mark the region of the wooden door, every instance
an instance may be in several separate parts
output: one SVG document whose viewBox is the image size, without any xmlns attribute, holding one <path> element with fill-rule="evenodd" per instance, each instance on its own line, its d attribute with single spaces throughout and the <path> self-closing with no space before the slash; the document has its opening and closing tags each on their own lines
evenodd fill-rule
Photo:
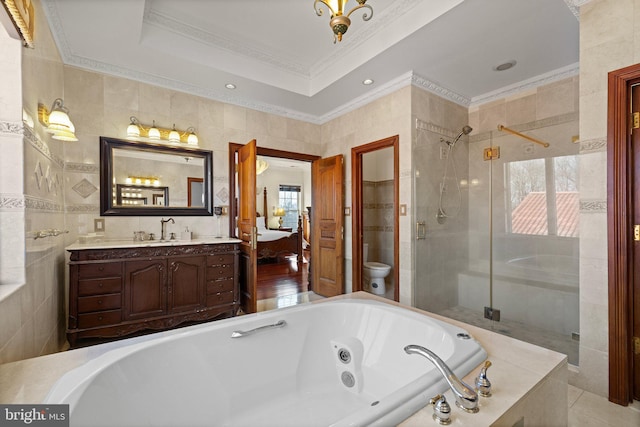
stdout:
<svg viewBox="0 0 640 427">
<path fill-rule="evenodd" d="M 237 168 L 238 200 L 237 214 L 238 238 L 243 241 L 240 244 L 240 281 L 241 307 L 245 313 L 252 313 L 257 311 L 257 244 L 256 209 L 256 140 L 253 140 L 238 150 Z"/>
<path fill-rule="evenodd" d="M 125 312 L 124 316 L 125 320 L 131 320 L 162 315 L 166 313 L 166 260 L 162 259 L 149 259 L 151 260 L 129 261 L 125 261 L 125 281 L 124 285 L 125 293 Z"/>
<path fill-rule="evenodd" d="M 632 203 L 634 228 L 633 261 L 633 285 L 632 289 L 633 295 L 632 299 L 633 311 L 631 316 L 632 330 L 631 360 L 632 364 L 632 397 L 637 400 L 640 400 L 640 81 L 632 86 L 631 90 L 632 94 L 632 102 L 631 111 L 634 112 L 633 122 L 631 128 L 631 142 L 633 161 L 632 169 L 633 177 L 633 182 Z"/>
<path fill-rule="evenodd" d="M 205 306 L 205 286 L 206 264 L 206 257 L 202 255 L 200 256 L 178 257 L 168 259 L 169 268 L 168 266 L 168 312 L 173 313 L 189 311 L 194 311 Z"/>
<path fill-rule="evenodd" d="M 314 161 L 312 165 L 312 176 L 313 188 L 312 201 L 313 207 L 312 220 L 312 249 L 311 253 L 312 277 L 313 288 L 315 293 L 327 297 L 334 296 L 344 293 L 343 226 L 344 197 L 343 192 L 343 155 Z"/>
</svg>

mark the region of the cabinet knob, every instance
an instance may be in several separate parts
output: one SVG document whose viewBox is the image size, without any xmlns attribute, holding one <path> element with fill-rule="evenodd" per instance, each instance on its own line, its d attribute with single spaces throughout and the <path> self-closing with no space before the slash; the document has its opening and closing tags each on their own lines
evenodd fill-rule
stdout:
<svg viewBox="0 0 640 427">
<path fill-rule="evenodd" d="M 98 286 L 101 288 L 103 287 L 103 283 L 101 281 Z"/>
<path fill-rule="evenodd" d="M 103 301 L 102 300 L 98 300 L 98 305 L 102 305 L 103 303 Z"/>
<path fill-rule="evenodd" d="M 99 321 L 103 320 L 103 316 L 99 316 L 98 319 Z"/>
<path fill-rule="evenodd" d="M 104 271 L 104 267 L 103 266 L 99 266 L 101 267 L 98 267 L 99 272 L 100 271 Z"/>
</svg>

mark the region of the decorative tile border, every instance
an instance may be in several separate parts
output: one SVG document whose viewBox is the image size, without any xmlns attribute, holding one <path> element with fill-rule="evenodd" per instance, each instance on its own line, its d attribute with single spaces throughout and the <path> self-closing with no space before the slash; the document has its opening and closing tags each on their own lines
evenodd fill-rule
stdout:
<svg viewBox="0 0 640 427">
<path fill-rule="evenodd" d="M 607 141 L 606 137 L 598 138 L 586 140 L 579 140 L 580 148 L 580 154 L 585 154 L 593 152 L 602 152 L 606 151 L 607 147 Z"/>
<path fill-rule="evenodd" d="M 88 205 L 67 205 L 65 209 L 66 214 L 67 213 L 93 213 L 97 214 L 100 210 L 100 206 L 98 205 L 86 204 Z"/>
<path fill-rule="evenodd" d="M 607 213 L 607 200 L 580 200 L 580 213 Z"/>
<path fill-rule="evenodd" d="M 424 121 L 420 119 L 416 119 L 415 126 L 416 130 L 420 130 L 427 131 L 440 134 L 452 138 L 458 135 L 454 130 L 450 130 L 430 122 Z"/>
<path fill-rule="evenodd" d="M 0 211 L 13 210 L 24 210 L 26 205 L 24 196 L 20 194 L 0 194 Z"/>
<path fill-rule="evenodd" d="M 31 196 L 25 195 L 25 208 L 29 210 L 34 210 L 44 212 L 63 212 L 64 210 L 62 205 L 53 201 L 38 198 Z"/>
<path fill-rule="evenodd" d="M 60 158 L 51 152 L 47 144 L 42 141 L 38 136 L 34 134 L 32 130 L 28 127 L 24 127 L 24 137 L 25 141 L 29 142 L 33 147 L 50 160 L 62 169 L 63 169 L 65 164 L 64 160 Z"/>
<path fill-rule="evenodd" d="M 65 165 L 65 171 L 67 172 L 80 173 L 99 174 L 100 170 L 100 166 L 95 164 L 82 163 L 66 162 Z"/>
<path fill-rule="evenodd" d="M 23 134 L 23 126 L 22 122 L 4 122 L 0 121 L 0 133 L 3 133 L 19 135 Z"/>
</svg>

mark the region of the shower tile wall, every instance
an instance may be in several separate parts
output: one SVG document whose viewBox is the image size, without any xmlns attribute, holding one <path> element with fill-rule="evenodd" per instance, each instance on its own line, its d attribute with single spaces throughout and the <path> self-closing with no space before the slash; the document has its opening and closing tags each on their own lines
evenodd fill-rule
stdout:
<svg viewBox="0 0 640 427">
<path fill-rule="evenodd" d="M 394 262 L 394 255 L 393 251 L 394 245 L 394 213 L 393 209 L 394 197 L 394 185 L 393 180 L 377 181 L 363 181 L 364 219 L 364 233 L 363 237 L 364 243 L 369 243 L 368 261 L 374 261 L 393 266 Z M 387 277 L 388 283 L 392 285 L 393 271 Z"/>
</svg>

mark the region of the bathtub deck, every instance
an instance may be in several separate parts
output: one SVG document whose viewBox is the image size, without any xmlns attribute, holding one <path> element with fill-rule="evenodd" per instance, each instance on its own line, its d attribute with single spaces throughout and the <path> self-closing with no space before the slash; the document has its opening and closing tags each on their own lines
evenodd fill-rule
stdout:
<svg viewBox="0 0 640 427">
<path fill-rule="evenodd" d="M 480 399 L 480 413 L 468 414 L 461 411 L 452 404 L 454 400 L 450 390 L 444 394 L 452 405 L 452 414 L 455 425 L 470 426 L 514 425 L 524 416 L 526 425 L 568 425 L 567 384 L 567 356 L 537 346 L 437 315 L 428 314 L 432 317 L 465 329 L 476 338 L 487 352 L 493 365 L 487 373 L 493 385 L 493 397 Z M 42 402 L 53 384 L 65 373 L 84 364 L 113 349 L 149 339 L 145 336 L 117 342 L 86 348 L 0 365 L 0 402 L 7 404 L 30 404 Z M 281 415 L 279 425 L 308 425 L 316 415 L 298 413 L 305 402 L 292 401 L 289 396 L 279 396 L 279 404 L 270 406 L 267 410 Z M 434 425 L 431 418 L 432 408 L 428 406 L 407 417 L 400 427 L 412 427 Z M 337 299 L 371 299 L 393 305 L 399 304 L 362 292 L 314 302 L 318 304 Z M 303 399 L 337 399 L 329 402 L 332 409 L 341 407 L 343 398 L 338 395 L 325 396 L 321 393 L 305 395 Z M 471 385 L 479 371 L 480 365 L 462 379 Z M 264 417 L 264 414 L 242 414 L 242 416 Z M 175 330 L 160 333 L 164 336 L 176 334 Z M 409 310 L 425 314 L 416 308 L 404 307 Z M 282 424 L 282 419 L 293 421 L 289 424 Z M 318 417 L 318 424 L 327 425 Z M 303 422 L 294 417 L 304 417 Z M 263 420 L 254 424 L 261 425 Z M 318 414 L 321 418 L 327 414 Z M 542 406 L 546 411 L 539 411 Z"/>
</svg>

